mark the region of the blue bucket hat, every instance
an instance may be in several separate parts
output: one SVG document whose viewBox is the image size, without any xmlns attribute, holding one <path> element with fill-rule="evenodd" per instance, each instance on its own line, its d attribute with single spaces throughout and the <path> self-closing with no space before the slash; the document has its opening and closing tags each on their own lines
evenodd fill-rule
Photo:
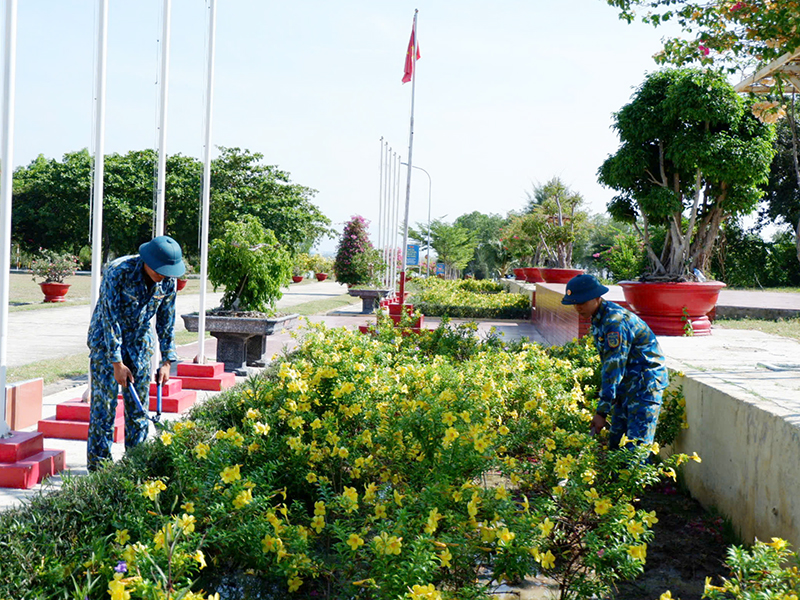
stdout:
<svg viewBox="0 0 800 600">
<path fill-rule="evenodd" d="M 562 299 L 561 303 L 565 305 L 571 305 L 580 304 L 599 297 L 608 292 L 608 288 L 600 283 L 594 276 L 587 274 L 581 274 L 571 279 L 566 286 L 566 294 Z"/>
<path fill-rule="evenodd" d="M 166 277 L 179 277 L 185 273 L 185 267 L 182 257 L 182 252 L 179 244 L 172 238 L 168 236 L 158 236 L 150 241 L 141 245 L 139 249 L 139 254 L 147 265 L 157 273 Z"/>
</svg>

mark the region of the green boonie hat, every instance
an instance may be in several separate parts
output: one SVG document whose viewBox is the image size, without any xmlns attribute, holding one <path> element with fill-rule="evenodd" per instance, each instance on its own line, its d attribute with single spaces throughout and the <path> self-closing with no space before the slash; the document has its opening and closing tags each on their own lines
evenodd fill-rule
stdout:
<svg viewBox="0 0 800 600">
<path fill-rule="evenodd" d="M 582 274 L 573 278 L 567 283 L 565 296 L 562 299 L 561 303 L 565 305 L 571 305 L 580 304 L 601 296 L 609 291 L 607 287 L 601 284 L 594 276 L 587 274 Z"/>
<path fill-rule="evenodd" d="M 139 254 L 147 265 L 157 273 L 166 277 L 179 277 L 185 273 L 185 267 L 182 257 L 182 251 L 179 244 L 172 238 L 168 236 L 158 236 L 150 241 L 141 245 L 139 249 Z"/>
</svg>

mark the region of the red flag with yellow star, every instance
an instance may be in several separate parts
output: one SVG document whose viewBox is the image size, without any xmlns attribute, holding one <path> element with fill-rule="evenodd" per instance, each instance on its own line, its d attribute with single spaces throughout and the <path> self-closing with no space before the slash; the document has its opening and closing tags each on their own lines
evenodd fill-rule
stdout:
<svg viewBox="0 0 800 600">
<path fill-rule="evenodd" d="M 420 59 L 421 57 L 418 43 L 417 43 L 415 30 L 416 24 L 416 18 L 413 26 L 405 61 L 404 75 L 402 81 L 404 83 L 411 81 L 413 74 L 415 61 Z M 416 58 L 413 57 L 416 49 Z"/>
</svg>

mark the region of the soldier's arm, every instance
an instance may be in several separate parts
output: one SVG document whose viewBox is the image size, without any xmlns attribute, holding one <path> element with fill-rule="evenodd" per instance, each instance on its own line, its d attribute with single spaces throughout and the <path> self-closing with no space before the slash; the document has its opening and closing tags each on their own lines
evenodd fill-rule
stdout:
<svg viewBox="0 0 800 600">
<path fill-rule="evenodd" d="M 162 361 L 176 362 L 178 358 L 176 351 L 174 340 L 175 307 L 176 297 L 176 289 L 173 281 L 173 289 L 161 303 L 157 309 L 156 318 L 156 331 L 158 338 Z"/>
</svg>

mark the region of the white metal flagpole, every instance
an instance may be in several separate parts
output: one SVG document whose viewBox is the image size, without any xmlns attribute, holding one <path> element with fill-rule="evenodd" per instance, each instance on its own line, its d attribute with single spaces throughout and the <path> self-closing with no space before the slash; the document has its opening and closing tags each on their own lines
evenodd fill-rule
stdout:
<svg viewBox="0 0 800 600">
<path fill-rule="evenodd" d="M 379 177 L 379 187 L 378 218 L 377 248 L 382 251 L 383 247 L 382 245 L 383 231 L 382 231 L 384 214 L 383 207 L 383 199 L 382 195 L 383 187 L 383 150 L 384 152 L 383 143 L 383 138 L 380 139 L 381 151 Z"/>
<path fill-rule="evenodd" d="M 17 0 L 6 0 L 3 87 L 2 142 L 0 161 L 0 247 L 0 269 L 2 276 L 0 287 L 0 390 L 2 394 L 0 405 L 0 437 L 7 437 L 11 429 L 7 423 L 6 406 L 7 338 L 11 250 L 11 225 L 13 170 L 13 146 L 15 95 L 17 14 Z"/>
<path fill-rule="evenodd" d="M 414 123 L 414 110 L 416 67 L 418 48 L 417 18 L 418 10 L 415 10 L 410 48 L 412 65 L 411 76 L 412 89 L 411 96 L 411 105 L 410 124 L 407 178 L 406 187 L 405 213 L 403 227 L 403 235 L 402 258 L 400 278 L 400 302 L 404 305 L 407 251 L 408 239 L 408 224 L 410 200 L 411 182 Z"/>
<path fill-rule="evenodd" d="M 214 64 L 216 21 L 216 0 L 210 0 L 208 55 L 205 126 L 204 145 L 205 149 L 202 190 L 201 227 L 201 247 L 200 296 L 198 326 L 198 349 L 197 362 L 201 364 L 205 362 L 204 346 L 205 334 L 205 325 L 208 248 L 210 202 L 210 183 L 212 114 L 213 104 Z"/>
<path fill-rule="evenodd" d="M 165 235 L 165 193 L 167 128 L 170 46 L 170 40 L 171 0 L 163 0 L 163 19 L 160 92 L 160 108 L 158 162 L 156 197 L 156 219 L 155 236 Z"/>
</svg>

